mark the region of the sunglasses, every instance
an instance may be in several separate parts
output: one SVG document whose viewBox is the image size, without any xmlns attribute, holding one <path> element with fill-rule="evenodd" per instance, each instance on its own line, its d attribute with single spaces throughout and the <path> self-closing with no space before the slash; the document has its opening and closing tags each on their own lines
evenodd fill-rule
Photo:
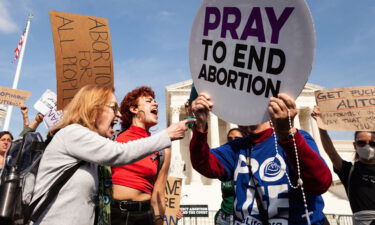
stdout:
<svg viewBox="0 0 375 225">
<path fill-rule="evenodd" d="M 119 106 L 117 102 L 114 102 L 108 105 L 104 105 L 112 109 L 116 115 L 119 111 Z"/>
<path fill-rule="evenodd" d="M 358 140 L 355 142 L 358 147 L 363 147 L 368 144 L 369 146 L 375 148 L 375 141 L 371 141 L 369 142 L 361 140 Z"/>
</svg>

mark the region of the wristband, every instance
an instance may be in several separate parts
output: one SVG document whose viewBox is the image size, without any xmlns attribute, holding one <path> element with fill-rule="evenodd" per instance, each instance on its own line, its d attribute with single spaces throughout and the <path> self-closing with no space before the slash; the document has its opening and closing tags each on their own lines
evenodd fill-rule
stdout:
<svg viewBox="0 0 375 225">
<path fill-rule="evenodd" d="M 188 124 L 188 128 L 191 129 L 193 129 L 195 125 L 195 122 L 189 122 Z M 197 117 L 193 116 L 188 116 L 184 117 L 184 119 L 194 119 Z"/>
</svg>

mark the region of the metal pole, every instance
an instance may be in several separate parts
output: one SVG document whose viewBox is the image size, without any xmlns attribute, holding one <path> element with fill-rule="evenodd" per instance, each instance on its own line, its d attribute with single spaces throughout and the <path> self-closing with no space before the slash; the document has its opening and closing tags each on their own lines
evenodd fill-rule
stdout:
<svg viewBox="0 0 375 225">
<path fill-rule="evenodd" d="M 24 53 L 26 48 L 26 44 L 30 26 L 31 20 L 33 17 L 30 13 L 28 16 L 28 19 L 26 27 L 25 35 L 21 49 L 19 60 L 17 64 L 17 66 L 14 80 L 12 88 L 15 89 L 17 89 L 18 83 L 22 65 Z M 14 106 L 9 105 L 7 108 L 7 113 L 3 129 L 4 131 L 8 131 L 12 113 L 13 107 Z"/>
</svg>

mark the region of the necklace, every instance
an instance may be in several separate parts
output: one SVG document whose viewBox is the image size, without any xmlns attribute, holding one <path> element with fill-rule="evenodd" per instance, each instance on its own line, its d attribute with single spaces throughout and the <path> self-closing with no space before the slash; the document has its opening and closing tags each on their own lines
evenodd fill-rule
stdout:
<svg viewBox="0 0 375 225">
<path fill-rule="evenodd" d="M 291 136 L 293 141 L 294 150 L 296 158 L 297 170 L 297 177 L 298 175 L 297 184 L 293 185 L 289 176 L 285 169 L 280 167 L 277 163 L 273 163 L 278 166 L 280 170 L 283 170 L 285 175 L 286 175 L 288 182 L 291 188 L 296 189 L 301 188 L 305 211 L 305 215 L 301 216 L 303 217 L 301 218 L 306 217 L 307 223 L 309 225 L 311 225 L 310 216 L 313 212 L 308 212 L 306 197 L 304 190 L 302 178 L 301 180 L 301 172 L 300 165 L 297 148 L 296 143 L 294 136 L 294 134 L 290 133 Z M 273 159 L 274 161 L 278 154 L 279 156 L 278 147 L 277 138 L 274 127 L 272 121 L 270 121 L 270 122 L 273 132 L 275 147 L 276 154 Z M 292 122 L 290 114 L 290 110 L 288 108 L 288 119 L 290 131 L 292 128 Z"/>
</svg>

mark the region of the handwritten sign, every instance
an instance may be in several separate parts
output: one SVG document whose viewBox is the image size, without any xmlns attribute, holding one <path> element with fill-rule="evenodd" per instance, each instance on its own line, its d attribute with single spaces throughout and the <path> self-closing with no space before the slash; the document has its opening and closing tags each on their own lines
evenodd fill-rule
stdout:
<svg viewBox="0 0 375 225">
<path fill-rule="evenodd" d="M 47 89 L 34 105 L 34 107 L 36 110 L 44 115 L 56 107 L 57 102 L 57 98 L 56 93 L 48 89 Z"/>
<path fill-rule="evenodd" d="M 320 107 L 321 115 L 317 120 L 318 126 L 323 129 L 337 130 L 368 131 L 375 131 L 375 86 L 364 86 L 360 87 L 353 87 L 332 89 L 321 91 L 316 91 L 315 94 L 317 105 Z"/>
<path fill-rule="evenodd" d="M 32 94 L 31 92 L 15 89 L 8 88 L 4 87 L 0 87 L 0 106 L 1 104 L 5 105 L 20 106 L 20 105 L 25 103 L 25 102 Z"/>
<path fill-rule="evenodd" d="M 82 87 L 88 84 L 93 84 L 113 86 L 113 65 L 111 41 L 108 22 L 107 19 L 103 18 L 52 11 L 50 11 L 50 19 L 52 26 L 56 64 L 57 90 L 57 109 L 63 109 L 70 101 L 78 90 Z"/>
<path fill-rule="evenodd" d="M 55 125 L 62 119 L 63 115 L 63 111 L 61 110 L 56 111 L 56 107 L 55 107 L 47 113 L 45 115 L 43 120 L 48 129 L 50 129 Z"/>
<path fill-rule="evenodd" d="M 301 93 L 311 71 L 315 48 L 315 35 L 311 16 L 305 0 L 285 0 L 281 1 L 269 0 L 204 0 L 195 18 L 191 33 L 189 58 L 191 75 L 198 92 L 205 92 L 209 94 L 214 105 L 213 113 L 226 121 L 242 125 L 256 125 L 269 119 L 267 108 L 269 99 L 281 92 L 288 93 L 294 100 Z"/>
<path fill-rule="evenodd" d="M 164 225 L 177 225 L 177 221 L 176 217 L 178 210 L 180 206 L 180 198 L 182 182 L 182 178 L 170 177 L 168 177 L 166 187 L 165 199 L 166 205 L 166 210 L 164 218 Z"/>
<path fill-rule="evenodd" d="M 209 215 L 208 209 L 208 205 L 182 205 L 180 206 L 183 211 L 183 213 L 185 217 L 208 217 Z"/>
</svg>

